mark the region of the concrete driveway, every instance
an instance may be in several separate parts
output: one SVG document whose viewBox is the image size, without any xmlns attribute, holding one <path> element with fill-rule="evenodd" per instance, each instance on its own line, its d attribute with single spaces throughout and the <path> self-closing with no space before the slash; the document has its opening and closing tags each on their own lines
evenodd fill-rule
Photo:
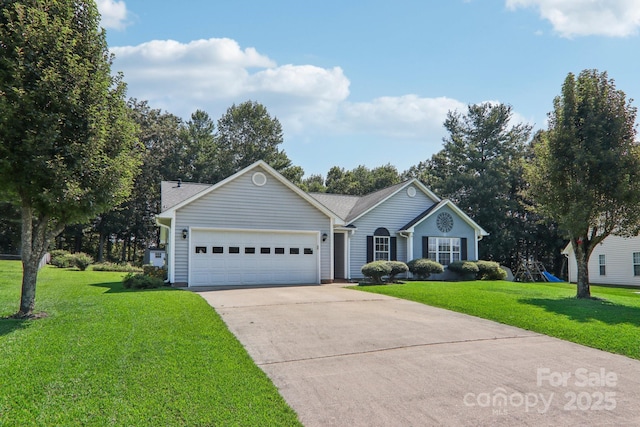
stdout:
<svg viewBox="0 0 640 427">
<path fill-rule="evenodd" d="M 592 349 L 528 331 L 473 317 L 390 297 L 325 285 L 319 286 L 203 291 L 197 292 L 214 307 L 257 364 L 271 379 L 305 426 L 401 426 L 470 425 L 597 426 L 640 425 L 640 361 Z"/>
</svg>

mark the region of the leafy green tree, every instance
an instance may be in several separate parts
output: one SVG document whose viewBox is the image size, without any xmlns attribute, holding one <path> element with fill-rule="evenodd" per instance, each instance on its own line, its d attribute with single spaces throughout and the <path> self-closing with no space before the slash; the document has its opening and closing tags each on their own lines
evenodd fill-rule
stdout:
<svg viewBox="0 0 640 427">
<path fill-rule="evenodd" d="M 21 302 L 16 317 L 33 316 L 39 262 L 48 249 L 50 242 L 68 224 L 81 223 L 128 198 L 132 181 L 139 164 L 138 143 L 135 137 L 135 126 L 124 103 L 125 87 L 120 77 L 111 77 L 111 61 L 103 31 L 99 29 L 99 16 L 95 3 L 75 0 L 3 1 L 0 12 L 0 173 L 3 194 L 21 211 L 22 228 L 21 237 L 23 272 Z"/>
<path fill-rule="evenodd" d="M 529 125 L 512 123 L 513 114 L 510 105 L 484 103 L 468 106 L 467 113 L 449 112 L 444 125 L 448 133 L 441 151 L 432 156 L 431 160 L 408 172 L 428 179 L 425 183 L 439 195 L 450 199 L 468 215 L 490 233 L 480 245 L 480 258 L 511 265 L 523 248 L 519 247 L 526 239 L 524 235 L 527 222 L 526 211 L 520 200 L 519 193 L 524 183 L 522 179 L 522 162 L 531 130 Z"/>
<path fill-rule="evenodd" d="M 300 186 L 304 191 L 309 192 L 321 193 L 326 192 L 326 189 L 323 176 L 320 174 L 313 174 L 307 178 L 303 179 Z"/>
<path fill-rule="evenodd" d="M 570 241 L 577 259 L 577 298 L 590 298 L 588 263 L 591 254 L 596 245 L 610 235 L 637 235 L 640 224 L 640 147 L 635 140 L 636 132 L 635 124 L 636 110 L 607 75 L 596 70 L 584 70 L 577 77 L 570 72 L 565 79 L 560 96 L 554 98 L 554 109 L 549 115 L 548 131 L 543 132 L 538 143 L 534 145 L 535 155 L 532 162 L 525 170 L 530 185 L 529 194 L 535 202 L 535 209 L 543 216 L 557 223 Z"/>
<path fill-rule="evenodd" d="M 388 164 L 372 169 L 370 169 L 363 165 L 361 165 L 349 171 L 339 167 L 335 166 L 330 169 L 327 175 L 326 184 L 326 192 L 335 194 L 358 195 L 364 195 L 387 187 L 398 183 L 402 180 L 395 166 Z"/>
<path fill-rule="evenodd" d="M 217 174 L 212 177 L 212 182 L 216 182 L 225 178 L 259 160 L 264 161 L 295 184 L 300 184 L 304 171 L 298 166 L 293 166 L 285 152 L 278 147 L 283 143 L 282 127 L 278 119 L 270 116 L 265 106 L 256 102 L 248 101 L 237 105 L 232 105 L 218 121 L 216 137 L 217 151 Z"/>
<path fill-rule="evenodd" d="M 183 147 L 184 155 L 181 161 L 181 168 L 180 178 L 186 181 L 206 183 L 215 183 L 218 174 L 216 165 L 217 145 L 215 139 L 215 125 L 213 121 L 205 111 L 198 110 L 191 115 L 191 120 L 185 123 L 187 124 L 181 128 L 180 137 Z"/>
</svg>

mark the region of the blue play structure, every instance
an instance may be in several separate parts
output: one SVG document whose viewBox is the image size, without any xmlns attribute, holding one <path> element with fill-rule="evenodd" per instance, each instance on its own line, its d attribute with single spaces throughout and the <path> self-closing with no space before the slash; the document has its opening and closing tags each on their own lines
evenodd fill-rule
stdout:
<svg viewBox="0 0 640 427">
<path fill-rule="evenodd" d="M 552 274 L 546 271 L 543 271 L 542 273 L 549 283 L 550 282 L 563 282 L 563 281 Z"/>
<path fill-rule="evenodd" d="M 514 280 L 524 282 L 540 282 L 544 281 L 549 282 L 564 282 L 562 280 L 547 271 L 543 264 L 534 260 L 522 258 L 514 274 Z"/>
</svg>

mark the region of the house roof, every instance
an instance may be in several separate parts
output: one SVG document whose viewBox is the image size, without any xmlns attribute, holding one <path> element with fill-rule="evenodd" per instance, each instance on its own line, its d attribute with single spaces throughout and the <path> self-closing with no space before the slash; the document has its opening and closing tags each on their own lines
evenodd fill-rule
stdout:
<svg viewBox="0 0 640 427">
<path fill-rule="evenodd" d="M 178 181 L 161 181 L 161 211 L 165 211 L 175 206 L 212 186 L 211 184 L 190 183 Z"/>
<path fill-rule="evenodd" d="M 440 202 L 439 198 L 416 179 L 412 179 L 377 191 L 363 196 L 353 196 L 322 193 L 310 193 L 310 195 L 334 212 L 348 224 L 354 221 L 380 204 L 404 188 L 412 184 L 419 188 L 430 198 L 435 202 Z"/>
</svg>

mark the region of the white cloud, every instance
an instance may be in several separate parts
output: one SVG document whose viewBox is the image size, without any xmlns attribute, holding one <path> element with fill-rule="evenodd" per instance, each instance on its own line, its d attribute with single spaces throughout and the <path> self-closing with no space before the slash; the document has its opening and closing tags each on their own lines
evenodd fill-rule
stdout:
<svg viewBox="0 0 640 427">
<path fill-rule="evenodd" d="M 351 129 L 369 132 L 373 130 L 391 136 L 415 138 L 423 137 L 430 133 L 441 133 L 442 125 L 449 111 L 457 110 L 462 111 L 466 110 L 466 104 L 448 97 L 428 98 L 420 97 L 414 94 L 395 97 L 381 97 L 368 102 L 348 103 L 343 106 L 343 111 L 345 116 L 343 125 Z"/>
<path fill-rule="evenodd" d="M 203 109 L 216 121 L 234 103 L 255 100 L 265 105 L 272 116 L 276 116 L 282 122 L 287 139 L 315 140 L 359 134 L 374 138 L 383 136 L 415 141 L 429 139 L 440 141 L 444 131 L 442 125 L 449 110 L 466 110 L 466 104 L 447 97 L 428 98 L 412 94 L 400 96 L 388 96 L 362 102 L 350 102 L 350 82 L 340 67 L 324 68 L 312 65 L 279 64 L 253 48 L 243 48 L 235 41 L 223 37 L 185 43 L 169 40 L 155 40 L 135 46 L 112 47 L 111 51 L 115 54 L 113 69 L 123 71 L 129 90 L 129 96 L 148 101 L 153 108 L 160 108 L 186 119 L 197 109 Z"/>
<path fill-rule="evenodd" d="M 110 0 L 97 0 L 97 6 L 101 16 L 101 24 L 104 28 L 121 30 L 125 27 L 128 14 L 125 2 L 124 1 Z"/>
<path fill-rule="evenodd" d="M 519 7 L 534 7 L 538 8 L 542 17 L 550 21 L 555 31 L 563 37 L 570 38 L 576 36 L 601 35 L 615 37 L 624 37 L 637 34 L 640 23 L 640 2 L 636 0 L 506 0 L 507 7 L 513 10 Z"/>
</svg>

